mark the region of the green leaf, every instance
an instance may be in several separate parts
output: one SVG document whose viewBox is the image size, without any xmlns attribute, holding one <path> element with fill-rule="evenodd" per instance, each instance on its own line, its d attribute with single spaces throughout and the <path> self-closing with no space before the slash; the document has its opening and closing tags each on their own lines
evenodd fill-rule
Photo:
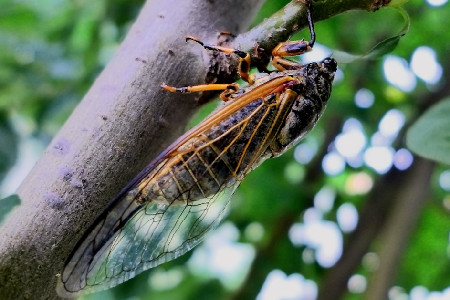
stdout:
<svg viewBox="0 0 450 300">
<path fill-rule="evenodd" d="M 0 200 L 0 225 L 6 217 L 12 210 L 15 206 L 19 205 L 21 201 L 20 200 L 19 196 L 15 194 L 14 194 Z"/>
<path fill-rule="evenodd" d="M 376 59 L 381 57 L 391 52 L 396 48 L 398 44 L 400 39 L 404 34 L 400 34 L 395 36 L 388 38 L 383 41 L 379 43 L 373 48 L 364 56 L 363 57 L 367 59 Z"/>
<path fill-rule="evenodd" d="M 418 155 L 443 163 L 450 165 L 450 99 L 447 99 L 440 102 L 432 107 L 421 116 L 411 127 L 408 131 L 406 140 L 408 148 Z"/>
<path fill-rule="evenodd" d="M 365 54 L 358 55 L 344 52 L 340 51 L 333 51 L 333 57 L 340 63 L 348 63 L 364 59 L 370 59 L 372 60 L 377 59 L 391 52 L 396 48 L 398 44 L 400 39 L 409 31 L 410 23 L 410 19 L 408 14 L 405 10 L 400 7 L 390 7 L 400 13 L 403 18 L 404 22 L 403 26 L 399 33 L 394 36 L 387 38 L 374 46 L 374 47 Z"/>
<path fill-rule="evenodd" d="M 340 64 L 345 64 L 354 62 L 363 58 L 363 55 L 361 55 L 353 54 L 348 52 L 337 50 L 333 50 L 332 55 L 335 60 Z"/>
<path fill-rule="evenodd" d="M 393 7 L 397 7 L 402 5 L 410 1 L 408 0 L 392 0 L 388 5 L 388 6 Z"/>
<path fill-rule="evenodd" d="M 395 10 L 402 15 L 404 22 L 403 28 L 401 30 L 398 34 L 392 37 L 388 38 L 383 41 L 379 43 L 366 54 L 364 58 L 371 59 L 375 59 L 381 57 L 386 54 L 392 52 L 396 47 L 401 37 L 402 37 L 409 31 L 410 23 L 410 19 L 408 14 L 405 10 L 400 7 L 394 7 Z"/>
<path fill-rule="evenodd" d="M 0 181 L 4 179 L 9 170 L 14 164 L 16 162 L 18 149 L 18 139 L 15 132 L 8 123 L 9 119 L 6 113 L 2 112 L 0 108 L 0 141 L 2 141 L 0 144 Z M 0 98 L 2 93 L 0 92 Z"/>
</svg>

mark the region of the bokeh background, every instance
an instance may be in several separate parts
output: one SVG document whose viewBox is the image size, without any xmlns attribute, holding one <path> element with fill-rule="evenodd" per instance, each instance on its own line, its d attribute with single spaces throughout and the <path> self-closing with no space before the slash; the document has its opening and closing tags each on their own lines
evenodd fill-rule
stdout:
<svg viewBox="0 0 450 300">
<path fill-rule="evenodd" d="M 371 201 L 386 203 L 384 214 L 374 210 L 373 216 L 382 218 L 374 232 L 361 233 L 369 238 L 367 250 L 360 258 L 358 265 L 345 280 L 345 299 L 363 299 L 383 259 L 383 230 L 388 230 L 389 213 L 396 201 L 389 192 L 389 176 L 406 174 L 418 159 L 405 145 L 406 129 L 430 106 L 448 97 L 450 93 L 450 4 L 445 0 L 412 0 L 404 2 L 403 7 L 410 17 L 410 29 L 392 52 L 373 60 L 361 59 L 340 63 L 332 95 L 326 112 L 316 128 L 301 144 L 281 157 L 266 162 L 247 177 L 232 199 L 230 212 L 222 224 L 203 244 L 180 258 L 148 271 L 113 289 L 84 297 L 83 299 L 255 299 L 317 299 L 320 289 L 336 274 L 331 271 L 343 254 L 345 247 L 352 247 L 352 236 Z M 114 53 L 142 6 L 143 0 L 109 0 L 85 1 L 51 0 L 29 1 L 0 0 L 0 199 L 12 194 Z M 398 260 L 391 270 L 394 274 L 388 294 L 390 299 L 450 299 L 450 166 L 435 163 L 432 175 L 426 185 L 429 190 L 418 213 L 411 208 L 411 215 L 418 215 L 418 219 L 413 222 Z M 360 55 L 366 54 L 378 43 L 398 34 L 406 24 L 402 15 L 394 9 L 383 9 L 375 13 L 363 12 L 348 12 L 316 24 L 317 43 L 313 52 L 303 57 L 303 61 L 314 61 L 333 54 L 343 58 L 342 52 Z M 254 22 L 254 26 L 280 8 L 289 1 L 267 0 Z M 207 105 L 194 122 L 198 121 L 218 102 Z M 386 193 L 372 194 L 377 184 L 382 188 L 386 181 Z M 292 38 L 309 38 L 309 32 L 303 31 Z M 407 183 L 398 188 L 408 189 Z"/>
</svg>

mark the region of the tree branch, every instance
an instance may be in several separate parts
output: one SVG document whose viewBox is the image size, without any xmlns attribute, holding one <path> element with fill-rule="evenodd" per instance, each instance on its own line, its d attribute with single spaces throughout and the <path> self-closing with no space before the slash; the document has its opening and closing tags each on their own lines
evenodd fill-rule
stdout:
<svg viewBox="0 0 450 300">
<path fill-rule="evenodd" d="M 380 233 L 379 246 L 378 255 L 380 259 L 380 264 L 378 269 L 369 280 L 369 285 L 365 298 L 369 300 L 383 299 L 388 298 L 388 291 L 392 286 L 397 274 L 398 266 L 402 255 L 412 233 L 416 227 L 417 222 L 428 195 L 431 177 L 434 170 L 435 163 L 422 158 L 416 157 L 416 161 L 410 171 L 402 176 L 401 185 L 391 186 L 399 191 L 395 198 L 390 199 L 393 204 L 388 217 Z"/>
<path fill-rule="evenodd" d="M 219 1 L 147 1 L 138 18 L 112 60 L 97 79 L 82 101 L 50 144 L 41 158 L 18 190 L 22 203 L 7 219 L 0 232 L 0 299 L 55 299 L 56 274 L 60 272 L 65 260 L 84 231 L 118 191 L 161 151 L 180 134 L 197 107 L 195 95 L 178 96 L 164 91 L 159 87 L 164 81 L 181 85 L 202 81 L 206 74 L 206 68 L 199 49 L 184 41 L 186 34 L 197 34 L 203 39 L 213 39 L 217 32 L 224 29 L 239 33 L 248 26 L 252 16 L 257 12 L 262 1 L 228 1 L 226 6 Z"/>
<path fill-rule="evenodd" d="M 41 158 L 18 190 L 22 204 L 11 213 L 0 230 L 0 298 L 55 299 L 56 274 L 62 269 L 64 262 L 78 239 L 115 194 L 149 162 L 181 133 L 187 122 L 197 108 L 201 95 L 188 95 L 181 97 L 161 90 L 160 85 L 166 83 L 180 86 L 204 82 L 206 77 L 213 81 L 214 77 L 207 77 L 207 69 L 211 74 L 210 61 L 202 59 L 203 50 L 183 42 L 186 34 L 193 34 L 206 41 L 213 41 L 216 32 L 225 29 L 237 34 L 248 26 L 251 16 L 260 8 L 261 0 L 240 1 L 228 1 L 226 5 L 219 1 L 168 1 L 148 1 L 114 57 L 97 79 L 82 101 L 52 141 Z M 284 19 L 270 28 L 271 19 L 246 34 L 238 37 L 234 43 L 249 51 L 258 42 L 266 51 L 304 25 L 304 7 L 300 1 L 293 1 L 285 10 L 275 17 Z M 330 1 L 317 2 L 314 17 L 320 20 L 350 9 L 361 9 L 374 10 L 383 4 L 378 1 L 358 0 Z M 226 68 L 217 68 L 216 79 L 224 76 Z"/>
</svg>

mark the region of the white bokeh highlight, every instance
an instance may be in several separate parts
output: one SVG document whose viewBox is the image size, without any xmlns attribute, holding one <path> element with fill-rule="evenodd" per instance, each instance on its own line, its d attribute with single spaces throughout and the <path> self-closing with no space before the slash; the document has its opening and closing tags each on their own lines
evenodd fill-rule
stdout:
<svg viewBox="0 0 450 300">
<path fill-rule="evenodd" d="M 368 148 L 364 154 L 364 158 L 366 165 L 374 169 L 377 173 L 382 174 L 386 173 L 393 165 L 394 157 L 395 152 L 393 148 L 389 147 L 381 146 L 374 146 Z"/>
<path fill-rule="evenodd" d="M 305 64 L 320 61 L 330 56 L 331 56 L 332 52 L 330 49 L 323 45 L 319 43 L 315 43 L 313 51 L 307 52 L 301 55 L 302 62 Z"/>
<path fill-rule="evenodd" d="M 363 293 L 366 290 L 367 286 L 367 281 L 365 277 L 359 274 L 355 274 L 350 277 L 347 285 L 348 287 L 349 292 L 357 294 Z"/>
<path fill-rule="evenodd" d="M 396 87 L 405 92 L 411 92 L 415 88 L 416 84 L 416 78 L 413 72 L 409 68 L 407 61 L 402 58 L 392 55 L 388 55 L 385 59 L 383 65 L 383 69 L 386 80 L 392 85 Z"/>
<path fill-rule="evenodd" d="M 442 189 L 446 191 L 450 191 L 450 170 L 444 170 L 439 176 L 439 184 Z"/>
<path fill-rule="evenodd" d="M 403 113 L 397 109 L 391 109 L 383 116 L 379 123 L 378 128 L 379 132 L 384 136 L 390 139 L 391 139 L 395 138 L 402 127 L 404 126 L 405 122 L 405 117 Z"/>
<path fill-rule="evenodd" d="M 394 156 L 394 165 L 397 169 L 401 170 L 405 170 L 411 166 L 414 160 L 413 156 L 409 150 L 402 148 L 398 150 L 397 151 Z"/>
<path fill-rule="evenodd" d="M 303 164 L 308 164 L 313 158 L 316 153 L 317 153 L 318 147 L 317 143 L 303 142 L 298 145 L 294 150 L 294 158 L 298 163 Z"/>
<path fill-rule="evenodd" d="M 427 0 L 428 4 L 431 6 L 438 7 L 443 5 L 447 3 L 449 1 L 447 0 Z"/>
<path fill-rule="evenodd" d="M 174 288 L 180 284 L 185 277 L 185 273 L 179 268 L 174 267 L 169 270 L 157 269 L 149 275 L 148 283 L 153 290 L 157 290 L 161 291 L 166 290 L 170 290 Z"/>
<path fill-rule="evenodd" d="M 349 203 L 344 203 L 338 208 L 336 218 L 337 216 L 337 222 L 342 231 L 347 233 L 352 231 L 356 228 L 358 221 L 358 213 L 355 206 L 353 204 Z"/>
<path fill-rule="evenodd" d="M 335 145 L 337 152 L 345 158 L 350 158 L 355 157 L 360 154 L 366 145 L 366 138 L 362 131 L 358 128 L 354 128 L 343 132 L 336 137 L 335 141 Z"/>
<path fill-rule="evenodd" d="M 320 211 L 322 213 L 326 213 L 330 211 L 333 207 L 334 201 L 336 196 L 336 192 L 335 189 L 329 186 L 323 186 L 316 194 L 314 198 L 314 207 Z"/>
<path fill-rule="evenodd" d="M 345 161 L 342 156 L 337 153 L 337 152 L 333 151 L 325 155 L 322 162 L 322 167 L 326 174 L 330 175 L 331 176 L 337 175 L 344 171 L 345 167 Z"/>
<path fill-rule="evenodd" d="M 237 242 L 239 235 L 239 231 L 232 223 L 226 222 L 217 229 L 213 234 L 208 236 L 204 243 L 194 252 L 187 264 L 191 272 L 200 276 L 205 276 L 205 275 L 219 279 L 224 286 L 230 289 L 237 288 L 244 278 L 255 255 L 255 249 L 250 245 Z"/>
<path fill-rule="evenodd" d="M 404 300 L 402 299 L 409 300 L 450 300 L 450 287 L 448 287 L 442 291 L 429 291 L 426 287 L 422 286 L 417 286 L 412 288 L 409 294 L 405 292 L 403 288 L 395 286 L 390 289 L 388 293 L 389 297 L 389 300 Z"/>
<path fill-rule="evenodd" d="M 340 257 L 342 253 L 342 249 L 343 239 L 342 234 L 337 226 L 334 222 L 323 220 L 321 219 L 321 215 L 316 208 L 310 208 L 305 211 L 304 218 L 304 223 L 297 223 L 292 226 L 289 232 L 289 237 L 293 244 L 297 246 L 306 246 L 315 250 L 314 255 L 316 261 L 322 266 L 327 268 L 333 266 Z"/>
<path fill-rule="evenodd" d="M 442 67 L 437 60 L 436 53 L 432 48 L 424 46 L 419 47 L 413 52 L 411 60 L 411 68 L 415 75 L 421 79 L 426 83 L 432 85 L 437 84 L 442 76 L 443 71 Z"/>
<path fill-rule="evenodd" d="M 317 286 L 315 282 L 304 278 L 301 274 L 295 273 L 288 276 L 283 272 L 279 270 L 273 270 L 268 275 L 263 285 L 261 290 L 256 299 L 259 300 L 312 300 L 316 299 L 318 292 Z"/>
<path fill-rule="evenodd" d="M 358 107 L 363 108 L 368 108 L 372 106 L 374 104 L 375 100 L 375 95 L 369 90 L 365 88 L 362 88 L 357 91 L 355 95 L 355 103 Z"/>
</svg>

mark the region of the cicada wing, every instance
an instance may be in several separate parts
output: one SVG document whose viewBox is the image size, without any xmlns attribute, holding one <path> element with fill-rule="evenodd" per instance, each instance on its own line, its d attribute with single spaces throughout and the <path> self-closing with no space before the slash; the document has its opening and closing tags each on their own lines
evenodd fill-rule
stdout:
<svg viewBox="0 0 450 300">
<path fill-rule="evenodd" d="M 82 294 L 110 288 L 135 276 L 143 271 L 176 258 L 198 245 L 204 238 L 207 232 L 216 227 L 226 212 L 231 196 L 240 183 L 236 181 L 213 196 L 185 204 L 162 205 L 151 201 L 138 206 L 134 200 L 137 190 L 133 189 L 121 198 L 117 199 L 116 204 L 109 208 L 95 223 L 92 229 L 83 240 L 67 262 L 57 287 L 58 295 L 65 297 L 74 297 Z"/>
</svg>

